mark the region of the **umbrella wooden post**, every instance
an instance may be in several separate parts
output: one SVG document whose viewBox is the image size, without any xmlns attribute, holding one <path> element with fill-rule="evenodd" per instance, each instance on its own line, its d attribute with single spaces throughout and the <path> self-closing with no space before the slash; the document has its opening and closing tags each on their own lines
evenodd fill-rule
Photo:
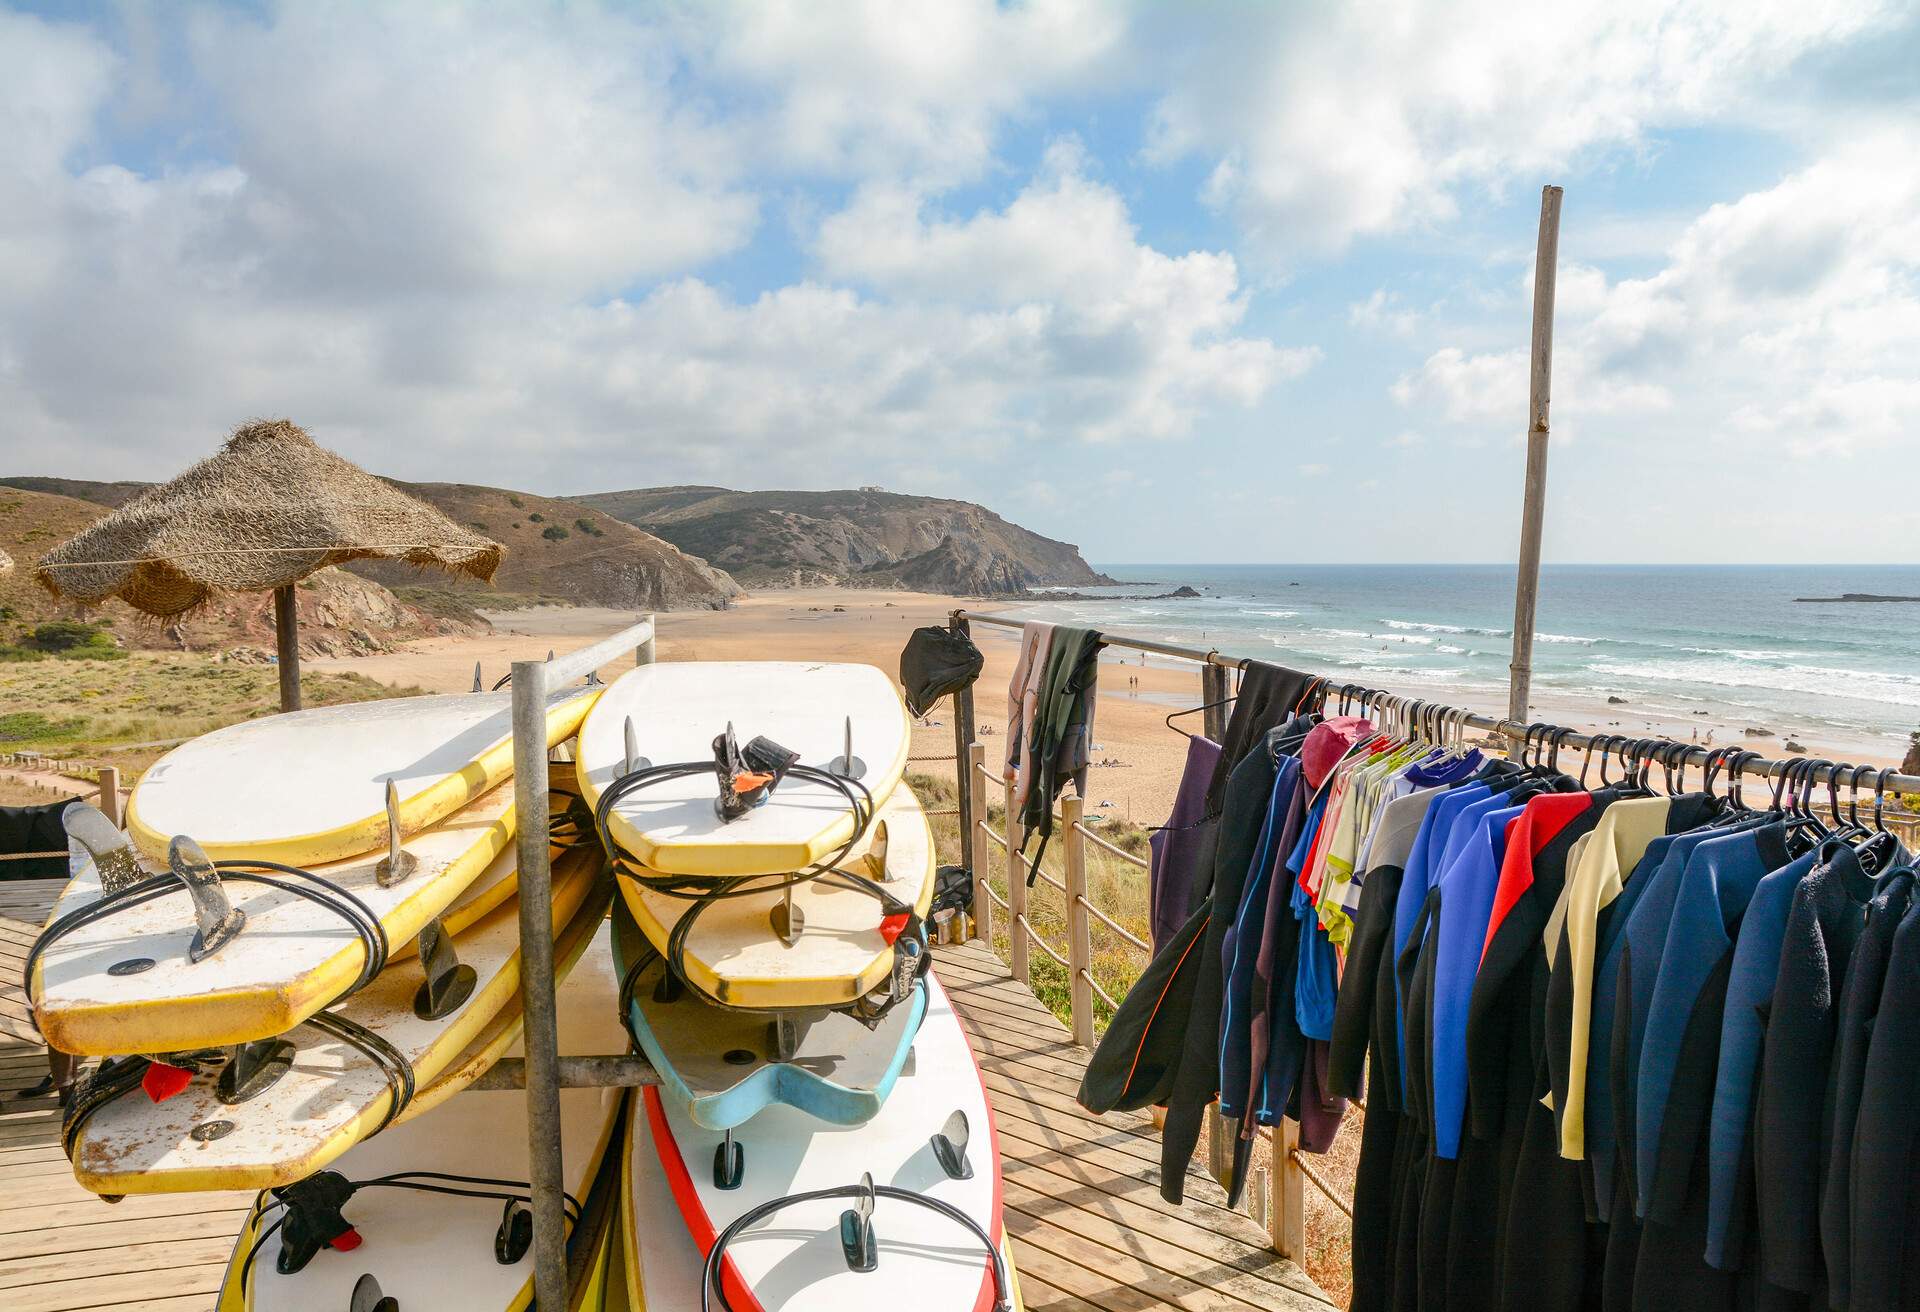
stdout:
<svg viewBox="0 0 1920 1312">
<path fill-rule="evenodd" d="M 301 704 L 298 635 L 298 623 L 294 586 L 290 584 L 273 589 L 280 698 L 281 712 L 300 710 Z"/>
</svg>

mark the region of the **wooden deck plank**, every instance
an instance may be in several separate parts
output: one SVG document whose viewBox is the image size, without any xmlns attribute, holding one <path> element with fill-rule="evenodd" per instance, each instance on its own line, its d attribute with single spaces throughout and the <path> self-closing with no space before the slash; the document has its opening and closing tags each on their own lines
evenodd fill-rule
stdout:
<svg viewBox="0 0 1920 1312">
<path fill-rule="evenodd" d="M 1139 1312 L 1170 1307 L 1192 1312 L 1323 1312 L 1328 1304 L 1297 1266 L 1272 1254 L 1259 1227 L 1226 1207 L 1220 1189 L 1196 1166 L 1186 1174 L 1184 1204 L 1169 1204 L 1158 1195 L 1159 1143 L 1149 1117 L 1136 1112 L 1094 1117 L 1074 1099 L 1089 1056 L 983 944 L 939 948 L 937 968 L 974 1047 L 994 1110 L 1006 1186 L 1006 1224 L 1027 1307 L 1034 1312 Z M 76 1312 L 109 1307 L 141 1312 L 178 1312 L 210 1306 L 250 1196 L 242 1194 L 137 1196 L 109 1206 L 73 1184 L 59 1150 L 59 1112 L 49 1100 L 13 1098 L 44 1071 L 42 1050 L 23 1035 L 0 1039 L 0 1301 L 21 1312 Z M 15 922 L 0 939 L 1 1032 L 19 1024 L 18 965 L 33 929 Z"/>
</svg>

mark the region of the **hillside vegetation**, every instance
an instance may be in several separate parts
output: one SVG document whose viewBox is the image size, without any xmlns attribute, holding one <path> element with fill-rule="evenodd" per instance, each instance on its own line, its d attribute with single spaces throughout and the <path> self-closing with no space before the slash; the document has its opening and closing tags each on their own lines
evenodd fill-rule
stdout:
<svg viewBox="0 0 1920 1312">
<path fill-rule="evenodd" d="M 971 502 L 869 490 L 740 492 L 718 487 L 681 486 L 587 494 L 572 499 L 651 532 L 725 569 L 751 586 L 786 586 L 825 583 L 890 586 L 963 595 L 1005 595 L 1036 586 L 1088 586 L 1112 582 L 1086 563 L 1075 546 L 1042 536 Z"/>
</svg>

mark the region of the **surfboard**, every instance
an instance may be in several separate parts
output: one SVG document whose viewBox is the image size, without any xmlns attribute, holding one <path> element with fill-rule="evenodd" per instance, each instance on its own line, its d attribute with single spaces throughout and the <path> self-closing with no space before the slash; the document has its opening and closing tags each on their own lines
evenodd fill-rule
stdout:
<svg viewBox="0 0 1920 1312">
<path fill-rule="evenodd" d="M 27 983 L 41 1033 L 56 1050 L 83 1055 L 176 1051 L 244 1042 L 283 1034 L 352 987 L 367 965 L 367 945 L 344 916 L 287 889 L 229 879 L 222 886 L 246 923 L 214 953 L 194 962 L 195 914 L 187 888 L 119 911 L 56 938 L 49 935 Z M 407 957 L 421 928 L 438 915 L 451 933 L 472 924 L 511 896 L 515 887 L 513 790 L 502 786 L 401 843 L 412 862 L 411 874 L 385 888 L 379 883 L 385 852 L 313 868 L 313 872 L 357 898 L 380 921 L 393 960 Z M 73 875 L 49 922 L 101 899 L 101 878 L 89 854 L 76 844 Z M 563 811 L 569 795 L 554 791 L 554 810 Z"/>
<path fill-rule="evenodd" d="M 340 1210 L 362 1243 L 348 1251 L 320 1250 L 300 1271 L 287 1276 L 276 1269 L 284 1232 L 269 1229 L 279 1213 L 263 1195 L 239 1234 L 220 1293 L 219 1312 L 306 1312 L 318 1308 L 348 1309 L 356 1287 L 367 1275 L 403 1309 L 453 1308 L 466 1312 L 518 1312 L 531 1306 L 534 1257 L 530 1247 L 511 1264 L 496 1261 L 495 1244 L 502 1222 L 502 1201 L 378 1186 L 357 1190 Z M 402 1172 L 437 1172 L 506 1181 L 503 1191 L 525 1194 L 527 1173 L 526 1095 L 519 1091 L 467 1091 L 432 1114 L 360 1144 L 331 1168 L 355 1183 Z M 580 1222 L 569 1228 L 570 1266 L 577 1274 L 568 1298 L 570 1312 L 598 1307 L 617 1229 L 618 1206 L 594 1209 L 598 1198 L 618 1203 L 627 1099 L 620 1090 L 566 1089 L 560 1091 L 563 1165 L 571 1194 L 583 1203 Z"/>
<path fill-rule="evenodd" d="M 521 1020 L 518 900 L 502 905 L 452 939 L 454 954 L 473 974 L 465 1000 L 449 995 L 437 1016 L 420 1014 L 425 973 L 418 957 L 393 964 L 347 1001 L 285 1034 L 291 1065 L 258 1094 L 234 1103 L 222 1098 L 217 1069 L 194 1076 L 184 1089 L 158 1103 L 136 1088 L 95 1109 L 76 1129 L 70 1151 L 75 1177 L 85 1188 L 107 1195 L 273 1187 L 297 1181 L 321 1169 L 387 1121 L 397 1095 L 392 1077 L 363 1047 L 320 1023 L 336 1016 L 377 1036 L 410 1068 L 415 1087 L 430 1084 L 485 1030 L 518 1032 Z M 551 910 L 557 927 L 556 966 L 570 965 L 600 928 L 610 899 L 600 852 L 581 848 L 564 855 L 554 867 Z"/>
<path fill-rule="evenodd" d="M 624 981 L 635 968 L 629 1011 L 634 1038 L 660 1074 L 662 1092 L 682 1106 L 695 1125 L 716 1131 L 738 1126 L 772 1105 L 789 1105 L 829 1123 L 855 1126 L 877 1114 L 906 1064 L 927 1005 L 924 985 L 919 983 L 872 1028 L 843 1011 L 829 1011 L 803 1026 L 791 1053 L 779 1055 L 775 1017 L 715 1005 L 689 990 L 669 988 L 665 961 L 637 929 L 624 905 L 616 905 L 613 920 L 614 962 Z"/>
<path fill-rule="evenodd" d="M 144 773 L 129 798 L 126 824 L 137 847 L 155 860 L 165 860 L 173 836 L 190 835 L 213 860 L 246 858 L 306 866 L 339 861 L 383 847 L 387 840 L 386 787 L 390 780 L 398 796 L 402 832 L 413 833 L 472 803 L 512 773 L 511 693 L 484 693 L 398 698 L 308 709 L 246 721 L 210 732 L 171 750 Z M 600 689 L 566 689 L 552 694 L 546 721 L 549 747 L 574 735 Z"/>
<path fill-rule="evenodd" d="M 626 1312 L 670 1312 L 699 1308 L 703 1255 L 680 1219 L 677 1205 L 654 1146 L 643 1099 L 634 1098 L 629 1114 L 628 1153 L 623 1160 L 622 1187 L 624 1206 L 619 1239 L 613 1254 L 617 1265 L 609 1280 L 609 1308 L 617 1308 L 622 1294 Z M 1011 1308 L 1016 1312 L 1024 1309 L 1010 1247 L 1003 1236 L 1001 1250 L 1012 1289 Z"/>
<path fill-rule="evenodd" d="M 741 745 L 761 735 L 799 754 L 800 764 L 824 768 L 845 754 L 849 721 L 854 755 L 865 765 L 857 777 L 879 805 L 893 791 L 905 769 L 911 725 L 890 679 L 876 667 L 854 664 L 779 662 L 669 662 L 637 667 L 610 684 L 584 722 L 577 751 L 584 794 L 591 803 L 626 770 L 626 722 L 633 721 L 637 752 L 656 765 L 714 761 L 713 739 L 732 724 Z M 829 856 L 854 833 L 847 798 L 827 783 L 788 777 L 766 802 L 731 823 L 723 822 L 716 810 L 717 776 L 703 772 L 645 787 L 621 798 L 608 819 L 613 836 L 641 867 L 665 874 L 732 876 L 797 870 Z"/>
<path fill-rule="evenodd" d="M 860 1184 L 862 1176 L 952 1204 L 976 1222 L 996 1246 L 1002 1245 L 1000 1162 L 986 1094 L 963 1031 L 939 982 L 929 979 L 928 1013 L 915 1043 L 915 1061 L 876 1116 L 859 1127 L 826 1127 L 794 1107 L 773 1106 L 730 1134 L 740 1150 L 738 1176 L 732 1188 L 721 1188 L 715 1172 L 723 1135 L 695 1125 L 683 1109 L 651 1087 L 642 1091 L 652 1150 L 685 1229 L 702 1257 L 732 1220 L 767 1202 L 808 1191 Z M 737 1312 L 825 1312 L 872 1305 L 877 1287 L 905 1292 L 917 1312 L 969 1312 L 993 1306 L 993 1266 L 982 1243 L 962 1225 L 927 1208 L 884 1196 L 877 1199 L 871 1218 L 877 1269 L 864 1273 L 850 1269 L 840 1241 L 843 1212 L 855 1205 L 847 1198 L 789 1204 L 734 1237 L 722 1258 L 722 1277 Z M 966 1117 L 964 1179 L 949 1173 L 934 1137 L 948 1132 L 955 1112 Z M 642 1278 L 669 1227 L 656 1223 L 635 1228 Z"/>
<path fill-rule="evenodd" d="M 884 909 L 878 898 L 818 878 L 792 887 L 791 896 L 804 924 L 790 945 L 775 931 L 771 917 L 789 894 L 772 888 L 713 901 L 700 910 L 684 946 L 679 964 L 682 975 L 697 991 L 728 1006 L 744 1008 L 844 1008 L 887 982 L 895 964 L 894 940 L 883 932 Z M 872 826 L 863 849 L 839 868 L 876 884 L 923 918 L 932 902 L 936 866 L 932 831 L 919 801 L 909 786 L 895 788 Z M 621 894 L 635 922 L 657 950 L 665 953 L 673 927 L 694 906 L 687 898 L 672 896 L 623 870 L 617 871 Z M 877 852 L 882 831 L 885 835 L 882 879 L 865 857 Z"/>
</svg>

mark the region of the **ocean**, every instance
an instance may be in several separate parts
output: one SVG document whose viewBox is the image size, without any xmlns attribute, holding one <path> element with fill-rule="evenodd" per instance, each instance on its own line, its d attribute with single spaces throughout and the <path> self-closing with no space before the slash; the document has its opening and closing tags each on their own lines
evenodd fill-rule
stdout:
<svg viewBox="0 0 1920 1312">
<path fill-rule="evenodd" d="M 1710 720 L 1862 744 L 1897 760 L 1920 721 L 1920 603 L 1803 604 L 1794 598 L 1862 593 L 1920 596 L 1920 566 L 1549 566 L 1543 568 L 1534 657 L 1535 700 L 1592 702 L 1594 718 L 1608 712 L 1607 697 L 1620 697 L 1638 713 L 1677 718 L 1704 712 Z M 1184 600 L 1039 601 L 1008 611 L 1254 657 L 1417 696 L 1458 698 L 1478 707 L 1503 707 L 1511 642 L 1513 566 L 1098 564 L 1097 568 L 1136 586 L 1077 590 L 1115 597 L 1190 585 L 1204 595 Z"/>
</svg>

